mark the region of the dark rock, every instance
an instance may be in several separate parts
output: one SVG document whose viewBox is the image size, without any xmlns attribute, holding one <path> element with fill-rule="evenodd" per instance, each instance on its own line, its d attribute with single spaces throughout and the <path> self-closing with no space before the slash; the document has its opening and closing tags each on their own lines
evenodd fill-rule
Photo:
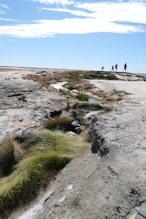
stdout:
<svg viewBox="0 0 146 219">
<path fill-rule="evenodd" d="M 20 101 L 26 101 L 25 97 L 26 96 L 22 95 L 17 99 Z"/>
<path fill-rule="evenodd" d="M 76 134 L 80 134 L 81 132 L 85 130 L 85 126 L 78 126 L 80 127 L 76 127 L 74 131 L 75 131 Z"/>
<path fill-rule="evenodd" d="M 95 154 L 97 153 L 102 157 L 106 155 L 109 151 L 109 149 L 106 141 L 105 140 L 104 136 L 101 133 L 102 127 L 96 123 L 92 122 L 90 134 L 91 136 L 91 142 L 92 140 L 91 149 L 92 153 L 96 153 Z"/>
<path fill-rule="evenodd" d="M 16 97 L 14 96 L 18 97 L 16 96 L 22 96 L 24 94 L 20 93 L 12 93 L 7 96 L 9 97 Z"/>
<path fill-rule="evenodd" d="M 57 110 L 59 111 L 55 110 L 51 112 L 50 113 L 50 117 L 53 117 L 51 118 L 59 116 L 62 114 L 62 110 Z"/>
</svg>

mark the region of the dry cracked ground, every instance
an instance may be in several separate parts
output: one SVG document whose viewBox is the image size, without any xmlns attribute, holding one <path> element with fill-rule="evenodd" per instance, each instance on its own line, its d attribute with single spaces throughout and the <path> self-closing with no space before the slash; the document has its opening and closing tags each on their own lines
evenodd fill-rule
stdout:
<svg viewBox="0 0 146 219">
<path fill-rule="evenodd" d="M 146 115 L 146 82 L 142 81 L 131 82 L 129 81 L 100 81 L 94 80 L 89 82 L 98 88 L 111 92 L 114 90 L 125 91 L 130 94 L 126 95 L 116 109 L 109 113 L 97 117 L 97 121 L 93 121 L 92 134 L 93 140 L 100 152 L 92 155 L 91 150 L 87 151 L 83 157 L 72 161 L 72 162 L 63 169 L 49 186 L 45 194 L 37 199 L 37 201 L 35 202 L 26 209 L 21 209 L 13 214 L 9 219 L 49 219 L 130 219 L 134 219 L 139 206 L 146 201 Z M 4 109 L 1 109 L 1 118 L 4 125 L 6 116 L 9 116 L 9 128 L 7 132 L 13 133 L 10 128 L 13 128 L 11 123 L 16 121 L 11 121 L 12 112 L 7 113 L 8 107 L 7 105 Z M 106 149 L 108 153 L 103 157 L 100 153 L 102 149 Z M 34 88 L 36 93 L 38 92 L 37 83 L 34 82 Z M 31 101 L 34 99 L 29 91 L 28 95 Z M 42 106 L 38 100 L 37 103 L 40 111 Z M 8 79 L 8 87 L 10 86 L 10 82 Z M 45 88 L 41 88 L 43 92 L 45 92 Z M 25 110 L 31 110 L 27 106 Z M 25 88 L 30 89 L 28 86 L 29 82 Z M 44 97 L 44 93 L 42 93 L 42 98 Z M 1 83 L 1 87 L 3 87 L 3 83 Z M 26 112 L 23 113 L 27 116 Z M 1 134 L 3 131 L 1 128 Z"/>
</svg>

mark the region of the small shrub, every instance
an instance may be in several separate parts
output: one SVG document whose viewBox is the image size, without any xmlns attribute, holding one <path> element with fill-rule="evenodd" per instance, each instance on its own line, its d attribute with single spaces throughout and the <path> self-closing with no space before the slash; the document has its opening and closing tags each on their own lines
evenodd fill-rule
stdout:
<svg viewBox="0 0 146 219">
<path fill-rule="evenodd" d="M 68 85 L 70 86 L 67 86 L 67 89 L 71 91 L 75 89 L 76 88 L 72 85 Z"/>
<path fill-rule="evenodd" d="M 78 120 L 80 124 L 83 124 L 85 120 L 84 121 L 84 116 L 83 112 L 79 111 L 80 110 L 73 109 L 71 112 L 73 117 L 77 120 Z"/>
<path fill-rule="evenodd" d="M 69 81 L 72 81 L 70 82 L 75 81 L 80 81 L 81 80 L 80 76 L 80 72 L 76 71 L 72 72 L 69 74 Z"/>
<path fill-rule="evenodd" d="M 13 143 L 11 139 L 6 139 L 1 142 L 0 143 L 0 176 L 6 176 L 13 170 L 13 166 L 16 164 L 16 160 L 14 154 L 14 150 Z"/>
<path fill-rule="evenodd" d="M 72 107 L 74 109 L 80 109 L 89 110 L 93 111 L 100 110 L 104 109 L 104 106 L 98 103 L 94 103 L 84 102 L 79 102 L 75 103 Z"/>
<path fill-rule="evenodd" d="M 73 118 L 77 119 L 78 113 L 78 111 L 74 109 L 71 111 Z"/>
<path fill-rule="evenodd" d="M 83 101 L 88 101 L 89 98 L 88 95 L 81 93 L 79 93 L 76 97 L 78 100 Z"/>
<path fill-rule="evenodd" d="M 60 89 L 59 88 L 59 92 L 64 95 L 68 95 L 68 92 L 66 90 Z"/>
<path fill-rule="evenodd" d="M 14 139 L 17 143 L 22 145 L 24 149 L 27 149 L 32 146 L 37 144 L 41 139 L 35 134 L 34 133 L 31 133 L 27 134 L 17 135 Z"/>
<path fill-rule="evenodd" d="M 56 130 L 56 129 L 64 131 L 73 131 L 74 129 L 74 128 L 71 124 L 73 120 L 67 117 L 54 117 L 56 118 L 52 118 L 47 121 L 45 125 L 45 128 L 52 130 Z"/>
<path fill-rule="evenodd" d="M 94 78 L 95 78 L 95 77 L 88 75 L 86 77 L 86 75 L 82 78 L 86 79 L 91 80 Z"/>
</svg>

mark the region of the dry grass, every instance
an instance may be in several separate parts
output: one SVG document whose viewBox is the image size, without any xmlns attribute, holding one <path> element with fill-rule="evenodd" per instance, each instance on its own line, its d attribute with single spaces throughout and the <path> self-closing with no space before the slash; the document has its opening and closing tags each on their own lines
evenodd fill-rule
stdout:
<svg viewBox="0 0 146 219">
<path fill-rule="evenodd" d="M 104 109 L 104 106 L 99 103 L 91 103 L 84 101 L 80 102 L 78 102 L 74 104 L 73 104 L 72 108 L 75 109 L 80 109 L 89 110 L 93 111 L 100 110 Z"/>
<path fill-rule="evenodd" d="M 46 122 L 45 127 L 46 128 L 51 130 L 55 130 L 58 129 L 56 130 L 68 131 L 72 131 L 73 127 L 72 127 L 71 123 L 73 120 L 67 117 L 53 117 L 55 118 L 51 118 Z"/>
<path fill-rule="evenodd" d="M 80 94 L 77 94 L 76 98 L 80 101 L 88 101 L 89 98 L 88 95 L 82 93 L 78 93 Z"/>
<path fill-rule="evenodd" d="M 31 146 L 31 142 L 28 136 L 28 142 L 25 135 L 25 142 L 18 143 L 14 139 L 10 141 L 8 139 L 6 144 L 7 148 L 13 148 L 13 154 L 20 153 L 18 163 L 12 167 L 14 168 L 9 175 L 0 179 L 0 218 L 6 217 L 7 218 L 12 209 L 21 204 L 36 196 L 38 191 L 41 186 L 46 186 L 55 174 L 67 164 L 71 160 L 82 155 L 85 149 L 87 149 L 89 143 L 87 143 L 82 136 L 68 136 L 61 132 L 52 132 L 47 130 L 43 130 L 39 132 L 36 132 L 34 136 L 40 140 L 36 143 Z M 9 154 L 9 149 L 2 154 Z M 13 143 L 13 146 L 8 144 Z M 27 147 L 25 148 L 25 144 Z"/>
</svg>

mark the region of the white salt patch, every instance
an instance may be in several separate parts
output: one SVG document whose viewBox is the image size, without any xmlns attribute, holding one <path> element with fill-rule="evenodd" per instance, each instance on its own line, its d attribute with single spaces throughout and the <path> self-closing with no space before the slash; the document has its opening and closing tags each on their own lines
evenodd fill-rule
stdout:
<svg viewBox="0 0 146 219">
<path fill-rule="evenodd" d="M 61 200 L 60 198 L 58 202 L 60 202 L 60 203 L 64 201 L 65 200 L 65 196 L 61 198 Z"/>
<path fill-rule="evenodd" d="M 58 82 L 56 83 L 50 85 L 50 86 L 58 90 L 59 92 L 60 89 L 64 90 L 68 90 L 64 87 L 62 86 L 68 83 L 66 82 Z"/>
<path fill-rule="evenodd" d="M 68 192 L 69 191 L 73 189 L 73 185 L 71 183 L 67 188 Z"/>
<path fill-rule="evenodd" d="M 29 210 L 25 212 L 22 216 L 18 217 L 18 219 L 34 219 L 34 217 L 38 212 L 39 211 L 43 209 L 43 204 L 46 199 L 47 198 L 52 195 L 52 193 L 55 191 L 53 190 L 49 191 L 35 206 Z"/>
</svg>

